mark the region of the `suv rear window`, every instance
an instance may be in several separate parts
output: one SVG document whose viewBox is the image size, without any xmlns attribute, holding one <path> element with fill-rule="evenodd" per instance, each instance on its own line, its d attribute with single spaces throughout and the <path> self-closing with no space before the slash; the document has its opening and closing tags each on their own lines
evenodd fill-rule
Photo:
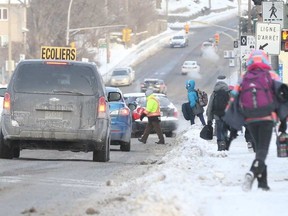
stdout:
<svg viewBox="0 0 288 216">
<path fill-rule="evenodd" d="M 16 92 L 27 93 L 51 93 L 58 94 L 65 93 L 89 95 L 94 95 L 93 90 L 97 85 L 96 78 L 93 70 L 89 67 L 82 66 L 76 65 L 58 65 L 36 64 L 24 64 L 19 68 L 17 72 L 15 81 L 14 88 Z"/>
</svg>

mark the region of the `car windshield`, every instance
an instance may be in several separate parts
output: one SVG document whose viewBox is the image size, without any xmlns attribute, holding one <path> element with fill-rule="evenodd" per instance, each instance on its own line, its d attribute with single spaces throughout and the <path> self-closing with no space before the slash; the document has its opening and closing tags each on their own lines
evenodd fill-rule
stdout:
<svg viewBox="0 0 288 216">
<path fill-rule="evenodd" d="M 191 66 L 196 65 L 196 62 L 185 62 L 184 65 L 187 66 Z"/>
<path fill-rule="evenodd" d="M 174 36 L 173 39 L 184 39 L 184 36 Z"/>
<path fill-rule="evenodd" d="M 127 70 L 117 70 L 113 71 L 112 77 L 113 76 L 117 76 L 128 75 L 128 74 Z"/>
<path fill-rule="evenodd" d="M 41 93 L 59 93 L 83 95 L 93 95 L 93 90 L 97 85 L 96 78 L 93 70 L 89 67 L 74 65 L 65 65 L 65 66 L 41 64 L 29 64 L 23 65 L 18 69 L 14 87 L 16 92 L 27 93 L 32 93 L 36 92 Z"/>
<path fill-rule="evenodd" d="M 159 81 L 157 80 L 154 81 L 151 80 L 143 82 L 147 85 L 154 85 L 159 84 Z"/>
</svg>

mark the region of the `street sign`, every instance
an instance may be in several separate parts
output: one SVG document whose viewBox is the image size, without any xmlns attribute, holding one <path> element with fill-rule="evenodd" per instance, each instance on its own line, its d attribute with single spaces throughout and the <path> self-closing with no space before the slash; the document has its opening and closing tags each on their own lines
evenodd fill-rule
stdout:
<svg viewBox="0 0 288 216">
<path fill-rule="evenodd" d="M 234 48 L 238 48 L 239 45 L 237 40 L 235 41 L 234 42 Z"/>
<path fill-rule="evenodd" d="M 283 1 L 263 1 L 262 4 L 262 10 L 263 22 L 275 23 L 279 23 L 281 26 L 282 29 L 284 24 L 283 13 L 284 13 L 283 6 Z"/>
<path fill-rule="evenodd" d="M 261 49 L 265 51 L 270 55 L 279 55 L 281 46 L 281 25 L 277 23 L 269 23 L 257 22 L 256 25 L 256 47 L 257 49 Z"/>
<path fill-rule="evenodd" d="M 256 45 L 255 44 L 255 36 L 251 35 L 243 35 L 240 37 L 241 51 L 241 58 L 245 60 L 247 59 L 251 52 L 251 51 L 255 50 Z"/>
</svg>

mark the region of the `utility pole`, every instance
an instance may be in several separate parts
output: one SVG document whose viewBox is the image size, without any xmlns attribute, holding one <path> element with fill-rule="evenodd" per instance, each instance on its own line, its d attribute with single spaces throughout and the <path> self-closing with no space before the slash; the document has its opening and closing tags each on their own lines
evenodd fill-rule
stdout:
<svg viewBox="0 0 288 216">
<path fill-rule="evenodd" d="M 70 24 L 70 18 L 71 8 L 73 1 L 74 0 L 70 0 L 70 1 L 68 9 L 67 21 L 66 34 L 66 46 L 70 45 L 69 44 L 69 38 Z"/>
<path fill-rule="evenodd" d="M 12 41 L 11 26 L 12 22 L 11 21 L 12 16 L 11 15 L 11 4 L 10 0 L 8 2 L 8 73 L 9 81 L 12 75 Z"/>
<path fill-rule="evenodd" d="M 251 21 L 252 21 L 251 18 L 251 0 L 248 0 L 248 18 L 247 31 L 250 36 L 252 32 L 252 28 Z"/>
</svg>

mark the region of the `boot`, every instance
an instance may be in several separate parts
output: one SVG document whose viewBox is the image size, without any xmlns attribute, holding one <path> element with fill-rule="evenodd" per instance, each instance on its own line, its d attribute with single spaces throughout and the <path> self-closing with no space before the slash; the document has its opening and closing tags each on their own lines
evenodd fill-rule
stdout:
<svg viewBox="0 0 288 216">
<path fill-rule="evenodd" d="M 252 171 L 255 177 L 261 174 L 262 174 L 265 169 L 266 165 L 265 165 L 264 161 L 257 159 L 255 159 L 252 163 L 252 164 L 250 169 L 251 173 Z"/>
<path fill-rule="evenodd" d="M 218 151 L 225 151 L 226 149 L 226 145 L 225 141 L 219 141 L 218 147 Z"/>
<path fill-rule="evenodd" d="M 267 167 L 265 164 L 264 172 L 263 170 L 262 174 L 260 174 L 257 176 L 258 184 L 258 188 L 262 189 L 262 190 L 266 191 L 270 190 L 270 187 L 268 186 L 267 179 Z"/>
<path fill-rule="evenodd" d="M 242 186 L 242 190 L 246 192 L 250 191 L 252 188 L 253 183 L 255 178 L 253 172 L 249 171 L 249 172 L 245 174 L 244 180 Z"/>
</svg>

